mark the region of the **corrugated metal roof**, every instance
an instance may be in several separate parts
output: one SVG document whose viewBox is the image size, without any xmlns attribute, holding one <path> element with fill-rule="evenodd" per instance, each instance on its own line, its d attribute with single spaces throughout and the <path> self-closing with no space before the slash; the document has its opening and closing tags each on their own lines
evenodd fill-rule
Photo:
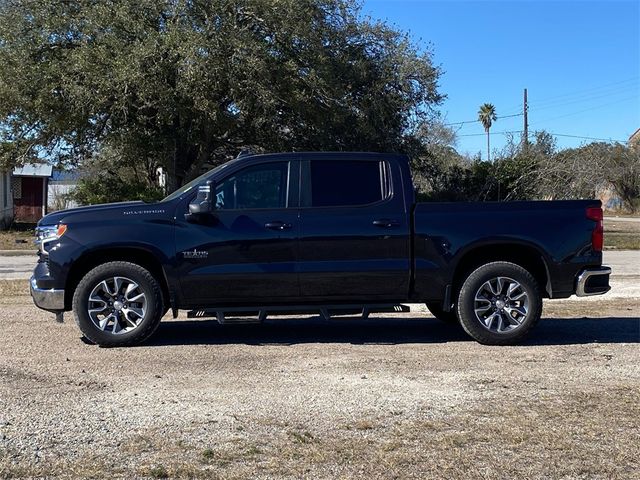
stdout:
<svg viewBox="0 0 640 480">
<path fill-rule="evenodd" d="M 44 177 L 49 177 L 52 175 L 52 171 L 53 167 L 51 165 L 43 164 L 28 164 L 21 167 L 14 168 L 13 172 L 13 176 L 21 176 Z"/>
<path fill-rule="evenodd" d="M 83 176 L 80 171 L 76 170 L 53 170 L 51 181 L 58 181 L 62 182 L 67 181 L 75 181 L 79 180 Z"/>
</svg>

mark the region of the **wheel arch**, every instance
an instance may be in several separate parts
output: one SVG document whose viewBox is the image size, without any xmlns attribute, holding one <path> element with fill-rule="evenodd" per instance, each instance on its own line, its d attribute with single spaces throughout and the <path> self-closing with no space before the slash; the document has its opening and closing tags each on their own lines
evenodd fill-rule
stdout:
<svg viewBox="0 0 640 480">
<path fill-rule="evenodd" d="M 73 262 L 70 268 L 65 287 L 65 296 L 64 300 L 65 310 L 71 310 L 74 293 L 78 285 L 84 276 L 95 267 L 107 263 L 115 261 L 124 261 L 136 264 L 148 270 L 159 281 L 162 291 L 166 309 L 171 305 L 173 297 L 170 292 L 169 283 L 164 269 L 161 263 L 153 253 L 143 248 L 135 247 L 114 247 L 93 250 L 85 253 Z"/>
<path fill-rule="evenodd" d="M 484 264 L 497 261 L 511 262 L 524 268 L 531 273 L 541 287 L 543 295 L 548 298 L 552 296 L 552 289 L 547 261 L 542 251 L 535 246 L 515 241 L 501 241 L 488 244 L 478 245 L 467 250 L 462 254 L 455 267 L 452 281 L 454 299 L 467 276 L 474 270 Z"/>
</svg>

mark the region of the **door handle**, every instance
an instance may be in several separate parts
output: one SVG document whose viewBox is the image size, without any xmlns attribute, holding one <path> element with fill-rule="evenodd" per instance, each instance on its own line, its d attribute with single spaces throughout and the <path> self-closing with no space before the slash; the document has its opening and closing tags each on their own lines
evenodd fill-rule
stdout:
<svg viewBox="0 0 640 480">
<path fill-rule="evenodd" d="M 379 219 L 373 221 L 373 225 L 383 228 L 390 228 L 399 226 L 399 222 L 397 220 L 389 219 Z"/>
<path fill-rule="evenodd" d="M 279 231 L 286 230 L 292 228 L 292 225 L 288 223 L 285 223 L 281 221 L 273 221 L 265 223 L 265 228 L 273 230 L 277 230 Z"/>
</svg>

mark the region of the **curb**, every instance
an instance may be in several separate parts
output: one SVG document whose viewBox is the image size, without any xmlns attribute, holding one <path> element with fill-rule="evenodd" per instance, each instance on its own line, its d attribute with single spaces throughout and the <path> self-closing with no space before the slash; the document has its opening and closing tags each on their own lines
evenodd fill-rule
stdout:
<svg viewBox="0 0 640 480">
<path fill-rule="evenodd" d="M 36 251 L 35 249 L 33 250 L 0 250 L 0 256 L 36 256 Z"/>
</svg>

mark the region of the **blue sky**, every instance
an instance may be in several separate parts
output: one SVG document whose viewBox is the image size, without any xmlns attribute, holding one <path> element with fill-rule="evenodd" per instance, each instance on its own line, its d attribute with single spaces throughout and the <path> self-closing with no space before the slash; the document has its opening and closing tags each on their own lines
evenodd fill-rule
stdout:
<svg viewBox="0 0 640 480">
<path fill-rule="evenodd" d="M 421 46 L 431 46 L 435 62 L 443 68 L 440 91 L 448 96 L 440 109 L 447 123 L 476 120 L 479 105 L 486 102 L 495 104 L 498 116 L 521 113 L 523 88 L 528 88 L 530 131 L 540 129 L 562 134 L 620 140 L 626 140 L 640 125 L 640 1 L 493 1 L 363 0 L 363 14 L 386 21 L 411 34 L 413 40 Z M 459 126 L 456 148 L 462 153 L 474 154 L 480 151 L 486 158 L 486 138 L 479 122 Z M 496 132 L 522 130 L 522 116 L 499 119 L 492 128 L 492 150 L 505 144 L 505 135 Z M 557 136 L 559 147 L 577 146 L 589 140 Z"/>
</svg>

